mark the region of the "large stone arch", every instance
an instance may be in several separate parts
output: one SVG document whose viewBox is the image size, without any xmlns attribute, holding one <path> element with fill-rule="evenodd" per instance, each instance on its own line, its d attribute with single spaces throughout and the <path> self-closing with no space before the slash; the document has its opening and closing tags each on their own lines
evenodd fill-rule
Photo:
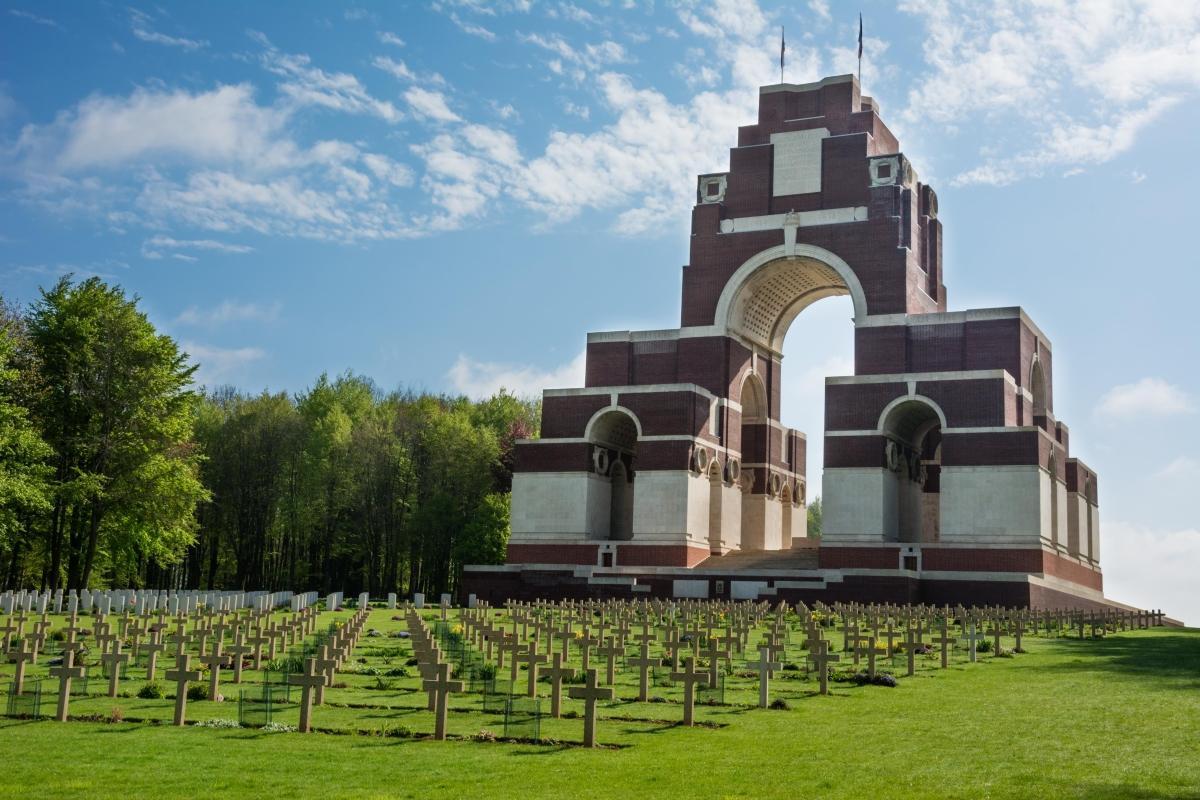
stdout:
<svg viewBox="0 0 1200 800">
<path fill-rule="evenodd" d="M 779 354 L 790 324 L 803 309 L 820 299 L 831 296 L 850 295 L 854 306 L 856 324 L 868 316 L 866 295 L 853 269 L 839 255 L 818 246 L 806 244 L 784 245 L 761 251 L 745 261 L 727 281 L 718 301 L 713 322 L 720 333 L 755 343 Z"/>
</svg>

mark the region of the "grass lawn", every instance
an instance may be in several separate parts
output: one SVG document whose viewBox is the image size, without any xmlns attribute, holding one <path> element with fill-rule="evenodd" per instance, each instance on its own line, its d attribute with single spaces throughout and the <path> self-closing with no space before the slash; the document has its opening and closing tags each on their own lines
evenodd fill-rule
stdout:
<svg viewBox="0 0 1200 800">
<path fill-rule="evenodd" d="M 887 669 L 901 677 L 898 688 L 834 684 L 834 695 L 818 696 L 812 679 L 796 673 L 772 682 L 772 696 L 787 699 L 790 710 L 757 710 L 754 679 L 729 674 L 723 704 L 698 706 L 697 718 L 705 727 L 682 728 L 678 687 L 655 686 L 658 703 L 635 702 L 636 673 L 628 669 L 619 675 L 616 702 L 603 705 L 597 736 L 608 747 L 590 752 L 574 745 L 539 745 L 473 740 L 482 729 L 500 735 L 504 717 L 483 710 L 479 696 L 453 696 L 449 731 L 459 739 L 440 743 L 417 737 L 433 728 L 415 677 L 386 678 L 362 673 L 404 664 L 408 644 L 393 638 L 362 639 L 351 667 L 314 713 L 314 724 L 331 733 L 265 733 L 255 729 L 174 728 L 159 724 L 0 719 L 0 797 L 321 797 L 508 798 L 561 797 L 637 799 L 681 797 L 1200 798 L 1200 630 L 1156 629 L 1087 640 L 1025 637 L 1026 654 L 968 664 L 960 653 L 947 671 L 938 669 L 936 656 L 923 658 L 917 676 L 905 679 L 902 660 Z M 72 700 L 71 714 L 107 717 L 118 706 L 127 719 L 170 720 L 172 701 L 105 697 L 98 667 L 85 695 Z M 188 719 L 237 718 L 237 703 L 190 702 Z M 581 719 L 544 721 L 541 735 L 565 742 L 579 742 Z M 378 610 L 367 625 L 385 633 L 403 625 Z M 135 666 L 121 688 L 135 692 L 143 683 Z M 246 673 L 247 692 L 253 694 L 262 673 Z M 53 687 L 42 711 L 53 714 Z M 223 693 L 236 698 L 238 689 L 225 683 Z M 563 701 L 568 713 L 582 705 Z M 44 676 L 44 664 L 29 673 Z"/>
</svg>

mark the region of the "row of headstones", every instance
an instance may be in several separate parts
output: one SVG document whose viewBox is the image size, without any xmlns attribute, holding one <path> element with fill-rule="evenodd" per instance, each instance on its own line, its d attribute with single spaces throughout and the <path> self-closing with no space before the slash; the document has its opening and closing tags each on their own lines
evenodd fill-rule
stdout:
<svg viewBox="0 0 1200 800">
<path fill-rule="evenodd" d="M 312 703 L 312 689 L 317 686 L 316 676 L 320 676 L 320 688 L 317 693 L 318 702 L 323 702 L 323 687 L 332 684 L 333 675 L 349 656 L 359 638 L 369 610 L 364 608 L 346 624 L 338 628 L 316 657 L 307 659 L 305 673 L 289 676 L 289 682 L 304 687 L 301 709 L 301 729 L 308 730 Z M 62 663 L 49 669 L 50 677 L 59 679 L 59 692 L 56 719 L 62 722 L 68 720 L 72 681 L 85 678 L 86 666 L 74 662 L 83 644 L 75 637 L 78 631 L 72 618 L 64 646 Z M 186 633 L 181 625 L 175 637 L 178 648 L 175 658 L 175 667 L 166 671 L 165 678 L 177 685 L 173 721 L 178 727 L 186 724 L 188 684 L 202 680 L 203 674 L 191 667 L 192 654 L 183 651 L 194 635 Z M 235 671 L 235 682 L 240 682 L 242 653 L 222 653 L 223 639 L 217 638 L 208 654 L 202 653 L 198 660 L 209 668 L 209 697 L 216 697 L 219 691 L 220 671 L 232 664 Z M 109 697 L 116 697 L 119 687 L 121 668 L 129 662 L 131 653 L 123 653 L 119 638 L 112 650 L 100 657 L 109 670 Z M 310 632 L 315 625 L 316 609 L 306 609 L 300 616 L 305 631 Z M 13 691 L 19 694 L 25 659 L 20 659 Z M 241 645 L 235 645 L 230 651 L 237 651 Z"/>
<path fill-rule="evenodd" d="M 220 670 L 233 665 L 234 683 L 241 683 L 244 657 L 254 657 L 255 669 L 260 669 L 265 645 L 268 659 L 274 659 L 277 644 L 296 644 L 299 639 L 312 633 L 318 618 L 317 609 L 311 606 L 278 622 L 272 620 L 272 611 L 246 611 L 244 615 L 235 613 L 231 619 L 226 612 L 205 612 L 198 609 L 190 616 L 180 613 L 172 621 L 177 629 L 167 637 L 175 647 L 175 659 L 187 654 L 188 645 L 197 643 L 199 661 L 210 668 L 209 697 L 215 699 L 219 696 Z M 85 664 L 77 663 L 87 652 L 85 641 L 89 632 L 100 651 L 97 662 L 106 666 L 109 673 L 109 697 L 117 697 L 122 669 L 141 654 L 147 654 L 147 681 L 155 681 L 158 654 L 166 649 L 164 634 L 169 629 L 166 612 L 160 610 L 157 622 L 152 622 L 150 615 L 135 616 L 127 609 L 114 623 L 98 612 L 89 629 L 80 626 L 78 615 L 73 613 L 66 619 L 61 667 L 84 668 Z M 16 665 L 11 692 L 23 694 L 26 664 L 36 664 L 40 649 L 44 647 L 50 624 L 47 613 L 31 620 L 23 612 L 15 618 L 9 617 L 0 627 L 0 650 Z M 232 633 L 232 644 L 225 649 L 226 633 Z M 131 642 L 131 651 L 123 651 L 126 640 Z"/>
<path fill-rule="evenodd" d="M 246 609 L 266 610 L 290 605 L 294 612 L 316 603 L 316 592 L 298 594 L 288 591 L 272 592 L 260 591 L 248 592 L 124 590 L 69 591 L 59 590 L 39 592 L 30 590 L 6 591 L 0 594 L 0 614 L 9 614 L 19 610 L 29 613 L 89 613 L 96 610 L 105 614 L 122 612 L 129 608 L 139 614 L 152 613 L 165 608 L 171 615 L 179 612 L 190 613 L 198 607 L 227 611 Z"/>
<path fill-rule="evenodd" d="M 650 642 L 660 644 L 677 670 L 669 674 L 672 681 L 683 684 L 683 724 L 692 725 L 695 685 L 716 685 L 721 666 L 746 649 L 748 633 L 768 616 L 767 604 L 615 600 L 522 603 L 518 601 L 507 603 L 511 632 L 489 614 L 486 605 L 460 612 L 465 636 L 491 660 L 494 652 L 499 669 L 508 655 L 514 686 L 518 664 L 526 664 L 529 696 L 535 696 L 539 668 L 550 659 L 552 715 L 557 716 L 562 675 L 573 676 L 574 670 L 564 667 L 572 643 L 579 650 L 583 668 L 589 675 L 588 691 L 594 688 L 588 663 L 591 652 L 606 659 L 606 684 L 614 685 L 614 667 L 633 628 L 640 622 L 641 632 L 631 637 L 639 643 L 639 654 L 626 662 L 639 670 L 639 701 L 647 700 L 649 670 L 662 665 L 662 660 L 649 655 Z M 1089 625 L 1094 632 L 1162 624 L 1161 612 L 1109 610 L 1103 611 L 1058 610 L 1045 612 L 1012 609 L 842 604 L 810 610 L 802 603 L 794 607 L 798 622 L 807 629 L 803 646 L 818 676 L 820 694 L 828 694 L 829 667 L 842 659 L 830 649 L 821 620 L 832 615 L 841 618 L 845 649 L 851 653 L 856 667 L 865 656 L 867 675 L 874 680 L 882 641 L 885 656 L 905 652 L 908 676 L 915 674 L 915 655 L 927 652 L 926 633 L 941 649 L 941 669 L 949 665 L 949 647 L 958 640 L 950 635 L 951 619 L 959 620 L 959 631 L 967 643 L 969 661 L 977 661 L 977 644 L 986 634 L 993 637 L 995 651 L 999 653 L 1001 636 L 1015 636 L 1018 651 L 1027 625 L 1058 631 Z M 758 673 L 760 707 L 769 705 L 769 681 L 783 665 L 778 659 L 790 635 L 786 620 L 790 606 L 782 602 L 771 614 L 770 627 L 757 647 L 759 658 L 746 664 Z M 707 675 L 695 668 L 697 655 L 708 659 Z M 700 650 L 701 631 L 709 647 Z M 561 650 L 553 646 L 553 639 L 561 640 Z M 650 632 L 651 626 L 662 631 L 662 636 Z M 544 636 L 546 644 L 541 653 L 538 646 Z M 690 649 L 691 655 L 681 659 L 679 654 Z"/>
</svg>

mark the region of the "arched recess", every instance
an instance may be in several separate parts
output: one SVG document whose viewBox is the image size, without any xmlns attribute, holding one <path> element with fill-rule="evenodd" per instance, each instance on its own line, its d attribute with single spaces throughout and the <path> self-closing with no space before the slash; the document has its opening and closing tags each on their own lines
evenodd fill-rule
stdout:
<svg viewBox="0 0 1200 800">
<path fill-rule="evenodd" d="M 1050 515 L 1050 539 L 1056 547 L 1061 546 L 1065 547 L 1066 543 L 1060 540 L 1060 533 L 1059 514 L 1060 506 L 1059 502 L 1060 486 L 1058 476 L 1056 456 L 1052 453 L 1049 457 L 1047 463 L 1047 470 L 1049 474 L 1049 489 L 1050 495 L 1049 499 Z"/>
<path fill-rule="evenodd" d="M 822 298 L 848 294 L 853 300 L 856 321 L 862 321 L 868 314 L 865 293 L 855 273 L 845 261 L 830 251 L 812 245 L 797 244 L 791 246 L 783 245 L 762 251 L 744 262 L 727 281 L 717 304 L 714 323 L 722 333 L 740 338 L 779 354 L 789 326 L 803 309 Z"/>
<path fill-rule="evenodd" d="M 740 452 L 742 456 L 743 496 L 741 506 L 741 548 L 747 550 L 777 549 L 782 531 L 778 504 L 771 502 L 766 493 L 766 486 L 770 476 L 769 442 L 772 430 L 767 390 L 760 375 L 749 371 L 744 377 L 740 392 L 741 408 Z"/>
<path fill-rule="evenodd" d="M 637 442 L 641 434 L 640 422 L 631 411 L 615 405 L 597 412 L 585 427 L 585 437 L 591 445 L 592 470 L 602 481 L 589 495 L 589 518 L 598 521 L 593 537 L 618 541 L 627 541 L 633 539 L 633 516 L 635 488 Z"/>
<path fill-rule="evenodd" d="M 1032 400 L 1032 412 L 1035 422 L 1040 418 L 1048 417 L 1048 406 L 1047 387 L 1045 375 L 1040 359 L 1035 359 L 1031 368 L 1029 387 Z"/>
<path fill-rule="evenodd" d="M 884 460 L 896 490 L 888 494 L 888 507 L 885 519 L 885 536 L 901 542 L 936 542 L 940 537 L 940 495 L 941 433 L 945 425 L 945 416 L 939 406 L 927 398 L 915 395 L 901 398 L 889 404 L 880 416 L 879 429 L 885 440 Z"/>
<path fill-rule="evenodd" d="M 709 482 L 709 538 L 710 552 L 718 554 L 723 553 L 725 549 L 724 534 L 724 481 L 723 470 L 719 458 L 713 458 L 708 467 L 707 475 Z"/>
</svg>

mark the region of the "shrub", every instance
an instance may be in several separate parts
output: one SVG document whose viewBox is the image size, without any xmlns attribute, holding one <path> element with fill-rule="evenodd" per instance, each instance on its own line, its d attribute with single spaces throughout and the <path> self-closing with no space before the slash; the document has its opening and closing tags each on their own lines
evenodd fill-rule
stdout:
<svg viewBox="0 0 1200 800">
<path fill-rule="evenodd" d="M 416 657 L 411 657 L 405 662 L 406 666 L 416 666 L 420 663 Z"/>
<path fill-rule="evenodd" d="M 386 723 L 382 726 L 380 733 L 381 736 L 393 738 L 411 738 L 414 732 L 404 724 Z"/>
<path fill-rule="evenodd" d="M 791 662 L 784 664 L 782 669 L 785 671 L 799 671 L 800 669 L 799 665 Z"/>
<path fill-rule="evenodd" d="M 269 722 L 260 729 L 263 733 L 282 733 L 297 732 L 297 727 L 277 722 Z"/>
<path fill-rule="evenodd" d="M 118 706 L 114 706 L 111 711 L 109 718 L 109 722 L 114 723 L 120 723 L 124 721 L 124 715 L 123 710 Z"/>
<path fill-rule="evenodd" d="M 187 692 L 187 699 L 190 701 L 201 701 L 209 699 L 209 688 L 207 684 L 203 683 L 196 683 L 188 687 Z"/>
<path fill-rule="evenodd" d="M 166 696 L 162 685 L 155 681 L 144 684 L 137 693 L 137 697 L 144 699 L 162 699 Z"/>
<path fill-rule="evenodd" d="M 472 738 L 477 741 L 495 742 L 496 738 L 495 734 L 486 729 L 482 729 Z"/>
<path fill-rule="evenodd" d="M 775 710 L 781 710 L 785 711 L 790 710 L 790 707 L 786 700 L 781 698 L 777 698 L 769 704 L 769 708 Z"/>
<path fill-rule="evenodd" d="M 411 674 L 408 669 L 404 667 L 392 667 L 384 672 L 384 675 L 391 677 L 407 677 Z M 492 669 L 494 676 L 494 665 Z"/>
<path fill-rule="evenodd" d="M 977 642 L 976 645 L 976 653 L 984 653 L 991 652 L 992 648 L 992 644 L 990 640 L 983 639 Z"/>
<path fill-rule="evenodd" d="M 195 727 L 213 728 L 222 729 L 232 729 L 241 728 L 240 724 L 237 720 L 229 719 L 208 719 L 210 720 L 199 721 L 195 723 Z"/>
<path fill-rule="evenodd" d="M 58 642 L 65 641 L 66 637 L 65 631 L 61 630 L 56 630 L 51 633 L 49 637 L 51 641 Z"/>
</svg>

